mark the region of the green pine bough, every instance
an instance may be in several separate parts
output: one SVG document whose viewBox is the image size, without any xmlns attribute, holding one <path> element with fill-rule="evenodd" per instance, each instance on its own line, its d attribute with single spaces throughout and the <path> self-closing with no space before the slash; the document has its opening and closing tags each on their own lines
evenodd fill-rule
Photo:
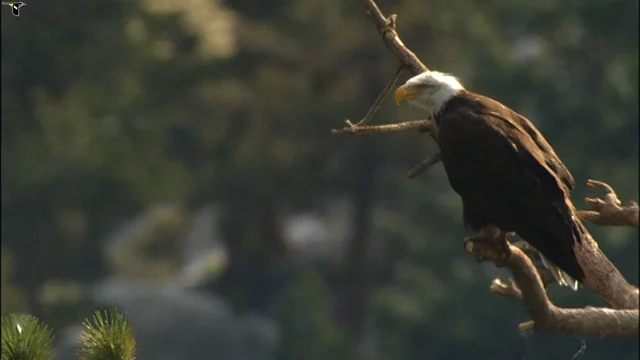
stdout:
<svg viewBox="0 0 640 360">
<path fill-rule="evenodd" d="M 80 338 L 81 342 L 76 354 L 79 360 L 135 360 L 136 343 L 132 329 L 124 315 L 114 309 L 110 311 L 95 311 L 91 319 L 85 319 L 82 325 L 83 329 Z M 52 360 L 54 353 L 54 330 L 37 318 L 30 315 L 10 314 L 2 317 L 1 323 L 2 331 L 2 360 Z"/>
<path fill-rule="evenodd" d="M 53 330 L 48 326 L 39 321 L 35 316 L 28 315 L 11 314 L 2 318 L 1 322 L 2 352 L 2 360 L 48 360 L 53 358 Z"/>
</svg>

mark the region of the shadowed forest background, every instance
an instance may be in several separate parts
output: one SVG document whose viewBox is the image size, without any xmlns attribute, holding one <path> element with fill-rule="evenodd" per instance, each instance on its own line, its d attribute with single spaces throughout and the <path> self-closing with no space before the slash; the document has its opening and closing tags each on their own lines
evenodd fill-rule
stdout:
<svg viewBox="0 0 640 360">
<path fill-rule="evenodd" d="M 398 66 L 365 14 L 360 0 L 287 0 L 92 1 L 30 2 L 17 19 L 2 7 L 2 313 L 30 312 L 57 329 L 58 359 L 72 359 L 80 321 L 94 309 L 116 306 L 125 311 L 137 335 L 139 359 L 301 360 L 498 359 L 637 360 L 639 342 L 517 333 L 517 323 L 527 320 L 522 308 L 487 291 L 492 278 L 507 274 L 490 264 L 478 264 L 464 250 L 460 200 L 450 187 L 440 164 L 415 180 L 405 178 L 406 171 L 436 149 L 430 139 L 411 133 L 364 137 L 332 136 L 329 129 L 342 127 L 343 118 L 360 119 Z M 638 200 L 638 0 L 531 1 L 527 0 L 380 0 L 384 12 L 399 14 L 398 32 L 429 68 L 456 74 L 469 89 L 498 99 L 533 120 L 577 179 L 573 198 L 577 208 L 585 208 L 584 197 L 603 195 L 585 186 L 588 177 L 611 183 L 623 201 Z M 638 284 L 638 233 L 632 229 L 588 226 L 601 246 L 632 284 Z M 423 118 L 423 113 L 387 100 L 373 123 L 384 123 Z M 600 305 L 587 289 L 575 293 L 554 286 L 549 293 L 558 306 Z"/>
</svg>

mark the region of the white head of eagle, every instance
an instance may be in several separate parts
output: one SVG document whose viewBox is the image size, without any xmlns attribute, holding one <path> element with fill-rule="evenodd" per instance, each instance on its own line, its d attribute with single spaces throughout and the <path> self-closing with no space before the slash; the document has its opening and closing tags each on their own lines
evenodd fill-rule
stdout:
<svg viewBox="0 0 640 360">
<path fill-rule="evenodd" d="M 398 88 L 395 93 L 395 100 L 398 105 L 404 101 L 421 108 L 427 111 L 429 115 L 433 116 L 438 113 L 449 100 L 465 88 L 461 84 L 454 76 L 440 72 L 434 71 L 426 71 L 409 79 L 406 83 Z"/>
</svg>

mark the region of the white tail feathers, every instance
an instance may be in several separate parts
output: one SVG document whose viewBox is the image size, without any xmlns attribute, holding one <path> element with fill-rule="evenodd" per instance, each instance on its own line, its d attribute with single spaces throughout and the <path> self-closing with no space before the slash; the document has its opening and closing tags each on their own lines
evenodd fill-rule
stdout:
<svg viewBox="0 0 640 360">
<path fill-rule="evenodd" d="M 578 291 L 578 285 L 579 285 L 578 281 L 574 279 L 566 273 L 560 269 L 554 264 L 545 258 L 544 256 L 540 255 L 543 265 L 550 270 L 553 276 L 558 283 L 562 286 L 566 286 L 570 288 L 574 291 Z"/>
</svg>

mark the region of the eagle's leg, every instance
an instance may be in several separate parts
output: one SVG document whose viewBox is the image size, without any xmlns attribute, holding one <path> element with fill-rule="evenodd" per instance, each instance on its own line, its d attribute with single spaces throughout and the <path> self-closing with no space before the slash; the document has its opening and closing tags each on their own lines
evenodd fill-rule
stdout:
<svg viewBox="0 0 640 360">
<path fill-rule="evenodd" d="M 529 257 L 535 260 L 539 260 L 540 259 L 540 255 L 538 251 L 527 242 L 523 240 L 519 240 L 511 244 L 526 253 Z"/>
<path fill-rule="evenodd" d="M 503 231 L 499 229 L 496 240 L 499 247 L 500 247 L 499 258 L 498 260 L 503 263 L 507 261 L 511 253 L 508 240 L 509 237 L 515 234 L 514 232 Z"/>
<path fill-rule="evenodd" d="M 487 225 L 483 230 L 486 236 L 491 242 L 497 246 L 496 250 L 498 255 L 494 262 L 500 263 L 504 263 L 508 258 L 511 254 L 509 247 L 508 238 L 509 236 L 515 233 L 504 231 L 497 227 L 492 225 Z"/>
<path fill-rule="evenodd" d="M 500 266 L 507 260 L 510 255 L 509 245 L 507 240 L 509 236 L 514 233 L 505 231 L 504 231 L 493 225 L 489 225 L 484 227 L 474 234 L 464 240 L 464 245 L 467 250 L 472 253 L 479 262 L 489 260 Z"/>
</svg>

